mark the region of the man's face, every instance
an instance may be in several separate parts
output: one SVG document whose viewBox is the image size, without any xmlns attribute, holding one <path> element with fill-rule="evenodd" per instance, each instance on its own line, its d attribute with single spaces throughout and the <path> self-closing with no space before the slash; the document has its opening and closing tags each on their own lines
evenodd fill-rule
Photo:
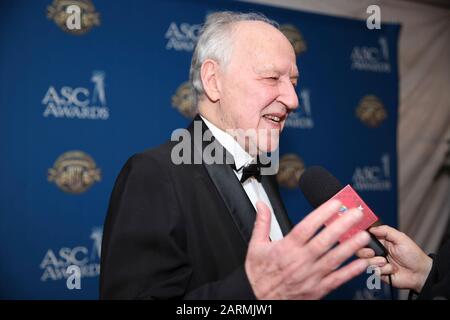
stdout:
<svg viewBox="0 0 450 320">
<path fill-rule="evenodd" d="M 237 23 L 234 30 L 232 55 L 228 64 L 225 68 L 221 68 L 219 84 L 221 93 L 219 101 L 219 115 L 224 129 L 241 129 L 245 131 L 252 130 L 256 132 L 256 136 L 251 136 L 243 146 L 247 151 L 270 152 L 276 149 L 279 143 L 279 135 L 285 124 L 286 119 L 289 113 L 298 107 L 298 98 L 294 88 L 297 83 L 298 73 L 295 54 L 291 44 L 285 36 L 273 27 L 263 22 L 249 21 Z"/>
</svg>

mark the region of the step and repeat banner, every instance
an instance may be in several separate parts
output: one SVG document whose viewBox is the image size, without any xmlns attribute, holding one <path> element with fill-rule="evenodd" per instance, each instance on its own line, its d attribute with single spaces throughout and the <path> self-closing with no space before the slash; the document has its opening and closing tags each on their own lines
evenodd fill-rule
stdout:
<svg viewBox="0 0 450 320">
<path fill-rule="evenodd" d="M 110 194 L 116 177 L 125 161 L 133 154 L 158 145 L 169 139 L 173 129 L 187 126 L 195 112 L 188 79 L 191 55 L 206 15 L 216 10 L 251 11 L 260 12 L 277 21 L 294 47 L 300 72 L 298 91 L 301 106 L 288 120 L 281 140 L 279 181 L 282 195 L 292 221 L 297 222 L 312 210 L 296 185 L 305 166 L 323 165 L 344 184 L 351 184 L 384 223 L 397 226 L 397 170 L 396 137 L 398 101 L 397 49 L 400 26 L 382 23 L 381 29 L 368 30 L 366 22 L 233 1 L 176 0 L 154 1 L 49 0 L 31 1 L 14 1 L 1 2 L 0 37 L 0 192 L 0 298 L 27 299 L 98 299 L 102 229 Z M 383 299 L 388 297 L 387 286 L 369 289 L 370 273 L 362 275 L 331 294 L 328 299 Z M 70 4 L 80 7 L 81 29 L 70 29 L 66 24 Z M 81 271 L 80 289 L 67 287 L 67 268 L 77 264 Z"/>
</svg>

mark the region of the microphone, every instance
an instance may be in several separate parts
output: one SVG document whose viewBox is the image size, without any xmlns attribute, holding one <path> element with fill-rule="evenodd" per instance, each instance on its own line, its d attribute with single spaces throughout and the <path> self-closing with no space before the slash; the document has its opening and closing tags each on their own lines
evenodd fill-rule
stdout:
<svg viewBox="0 0 450 320">
<path fill-rule="evenodd" d="M 299 182 L 299 186 L 305 197 L 315 209 L 330 199 L 343 189 L 343 187 L 337 178 L 336 178 L 324 168 L 319 166 L 313 166 L 306 169 L 302 175 Z M 385 257 L 389 254 L 386 249 L 378 239 L 374 235 L 369 232 L 371 238 L 369 244 L 366 246 L 375 251 L 375 255 Z"/>
</svg>

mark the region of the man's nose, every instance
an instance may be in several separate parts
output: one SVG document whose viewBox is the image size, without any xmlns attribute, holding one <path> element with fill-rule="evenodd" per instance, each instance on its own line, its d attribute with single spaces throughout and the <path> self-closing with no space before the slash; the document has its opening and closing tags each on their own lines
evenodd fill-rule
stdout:
<svg viewBox="0 0 450 320">
<path fill-rule="evenodd" d="M 297 94 L 294 85 L 289 81 L 287 81 L 281 84 L 280 85 L 280 94 L 278 98 L 279 102 L 283 103 L 288 109 L 290 111 L 294 110 L 298 108 L 299 102 Z"/>
</svg>

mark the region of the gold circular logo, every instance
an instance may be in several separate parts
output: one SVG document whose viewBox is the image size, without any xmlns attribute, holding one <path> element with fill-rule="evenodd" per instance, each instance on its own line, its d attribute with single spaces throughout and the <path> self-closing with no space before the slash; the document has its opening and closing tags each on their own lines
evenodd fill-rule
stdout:
<svg viewBox="0 0 450 320">
<path fill-rule="evenodd" d="M 173 107 L 177 108 L 180 113 L 189 118 L 194 118 L 197 113 L 197 109 L 195 105 L 195 102 L 193 89 L 189 81 L 188 81 L 181 84 L 176 91 L 175 95 L 172 96 L 171 101 Z"/>
<path fill-rule="evenodd" d="M 279 170 L 277 176 L 277 180 L 280 185 L 287 188 L 292 189 L 297 188 L 300 178 L 303 173 L 305 169 L 305 165 L 303 160 L 296 154 L 291 153 L 285 155 L 280 158 Z"/>
<path fill-rule="evenodd" d="M 100 169 L 96 168 L 96 165 L 93 159 L 87 154 L 81 151 L 76 150 L 74 151 L 70 151 L 63 154 L 56 160 L 53 167 L 48 170 L 48 181 L 53 182 L 61 189 L 67 193 L 78 194 L 85 192 L 88 189 L 96 182 L 101 181 L 101 174 Z"/>
<path fill-rule="evenodd" d="M 305 41 L 301 33 L 294 25 L 290 24 L 283 24 L 285 25 L 280 25 L 280 30 L 287 38 L 291 43 L 297 56 L 307 50 L 307 46 Z"/>
<path fill-rule="evenodd" d="M 373 95 L 365 95 L 361 100 L 356 110 L 356 116 L 366 125 L 370 127 L 378 127 L 387 117 L 387 112 L 385 108 L 380 99 Z"/>
<path fill-rule="evenodd" d="M 71 34 L 76 35 L 81 35 L 86 33 L 91 30 L 95 26 L 100 26 L 100 19 L 99 15 L 95 10 L 94 5 L 91 0 L 54 0 L 52 4 L 47 7 L 47 17 L 52 20 L 64 31 Z M 75 6 L 79 8 L 80 14 L 80 28 L 76 28 L 70 29 L 67 24 L 72 14 L 67 12 L 67 8 L 71 6 Z"/>
</svg>

